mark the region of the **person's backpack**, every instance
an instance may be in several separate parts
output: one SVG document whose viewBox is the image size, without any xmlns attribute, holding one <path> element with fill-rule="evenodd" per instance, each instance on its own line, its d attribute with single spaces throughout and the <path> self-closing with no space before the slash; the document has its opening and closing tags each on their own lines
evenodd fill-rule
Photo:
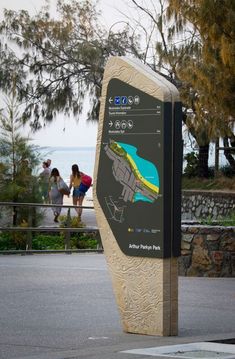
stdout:
<svg viewBox="0 0 235 359">
<path fill-rule="evenodd" d="M 88 187 L 88 189 L 89 189 L 92 183 L 92 178 L 90 176 L 83 173 L 81 179 L 81 183 Z"/>
</svg>

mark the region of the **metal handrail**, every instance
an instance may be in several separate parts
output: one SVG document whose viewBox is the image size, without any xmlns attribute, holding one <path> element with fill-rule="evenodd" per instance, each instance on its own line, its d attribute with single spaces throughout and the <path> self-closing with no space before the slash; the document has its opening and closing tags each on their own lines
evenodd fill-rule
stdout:
<svg viewBox="0 0 235 359">
<path fill-rule="evenodd" d="M 75 205 L 57 204 L 51 204 L 35 203 L 11 202 L 0 202 L 0 206 L 5 206 L 16 207 L 20 206 L 25 207 L 23 206 L 30 207 L 49 207 L 47 208 L 54 207 L 73 208 L 93 209 L 94 209 L 94 206 L 85 206 Z"/>
<path fill-rule="evenodd" d="M 33 227 L 24 227 L 18 226 L 6 227 L 0 226 L 0 232 L 27 232 L 27 237 L 26 250 L 24 251 L 17 250 L 9 251 L 0 251 L 1 254 L 6 253 L 19 253 L 23 252 L 23 253 L 52 252 L 56 253 L 57 252 L 69 252 L 67 253 L 76 252 L 87 252 L 92 250 L 72 250 L 70 247 L 70 233 L 96 233 L 99 243 L 96 250 L 93 250 L 97 252 L 104 251 L 101 247 L 101 243 L 99 239 L 99 231 L 97 227 L 81 227 L 77 228 L 69 227 L 47 227 L 43 226 Z M 32 250 L 32 232 L 65 232 L 65 250 Z M 9 202 L 0 202 L 0 206 L 15 207 L 38 207 L 49 208 L 53 207 L 74 208 L 91 209 L 95 208 L 92 206 L 87 206 L 56 204 L 29 203 Z"/>
<path fill-rule="evenodd" d="M 13 231 L 20 232 L 18 231 L 27 232 L 61 232 L 59 231 L 72 232 L 82 233 L 89 232 L 98 232 L 98 228 L 96 227 L 71 227 L 25 227 L 21 226 L 23 227 L 0 227 L 0 231 L 13 232 Z"/>
</svg>

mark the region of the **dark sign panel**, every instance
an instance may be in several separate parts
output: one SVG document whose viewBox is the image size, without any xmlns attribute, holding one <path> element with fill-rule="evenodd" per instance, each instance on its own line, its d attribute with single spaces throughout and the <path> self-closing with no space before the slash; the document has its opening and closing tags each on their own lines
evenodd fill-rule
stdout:
<svg viewBox="0 0 235 359">
<path fill-rule="evenodd" d="M 169 189 L 171 181 L 164 177 L 172 175 L 166 169 L 172 165 L 164 163 L 165 158 L 171 162 L 171 134 L 168 140 L 164 133 L 167 121 L 166 116 L 170 116 L 168 120 L 171 128 L 172 116 L 171 105 L 163 103 L 159 100 L 117 79 L 112 79 L 109 83 L 106 98 L 105 111 L 97 183 L 97 196 L 103 211 L 120 248 L 126 255 L 135 256 L 143 256 L 163 258 L 171 255 L 171 218 L 168 225 L 164 215 L 171 217 L 169 201 L 171 194 Z M 163 243 L 163 237 L 168 236 Z M 164 198 L 167 194 L 168 200 Z M 167 186 L 166 192 L 164 186 Z"/>
</svg>

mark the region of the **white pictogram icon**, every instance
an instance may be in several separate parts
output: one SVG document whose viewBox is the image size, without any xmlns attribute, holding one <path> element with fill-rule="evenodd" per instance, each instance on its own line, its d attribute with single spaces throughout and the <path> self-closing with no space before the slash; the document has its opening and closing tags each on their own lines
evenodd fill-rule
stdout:
<svg viewBox="0 0 235 359">
<path fill-rule="evenodd" d="M 134 103 L 133 97 L 131 96 L 129 96 L 128 99 L 128 104 L 131 105 Z"/>
<path fill-rule="evenodd" d="M 134 102 L 136 106 L 137 105 L 140 103 L 140 98 L 137 94 L 134 98 Z"/>
<path fill-rule="evenodd" d="M 132 129 L 133 127 L 133 121 L 132 120 L 128 120 L 127 123 L 127 125 L 128 129 Z"/>
<path fill-rule="evenodd" d="M 120 121 L 118 120 L 116 120 L 115 123 L 115 127 L 116 129 L 120 129 L 121 125 Z"/>
<path fill-rule="evenodd" d="M 121 127 L 122 129 L 126 129 L 127 125 L 126 121 L 124 119 L 121 123 Z"/>
</svg>

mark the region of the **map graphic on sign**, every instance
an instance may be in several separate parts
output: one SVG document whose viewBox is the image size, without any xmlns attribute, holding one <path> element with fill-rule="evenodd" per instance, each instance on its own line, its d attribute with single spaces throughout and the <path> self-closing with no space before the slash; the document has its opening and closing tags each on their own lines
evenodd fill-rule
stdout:
<svg viewBox="0 0 235 359">
<path fill-rule="evenodd" d="M 129 201 L 133 203 L 139 201 L 141 201 L 153 203 L 159 196 L 159 189 L 160 187 L 158 170 L 154 164 L 138 155 L 138 149 L 134 146 L 126 143 L 110 140 L 109 144 L 106 144 L 104 150 L 107 156 L 113 161 L 112 172 L 116 181 L 120 183 L 123 187 L 121 195 L 125 203 Z"/>
</svg>

